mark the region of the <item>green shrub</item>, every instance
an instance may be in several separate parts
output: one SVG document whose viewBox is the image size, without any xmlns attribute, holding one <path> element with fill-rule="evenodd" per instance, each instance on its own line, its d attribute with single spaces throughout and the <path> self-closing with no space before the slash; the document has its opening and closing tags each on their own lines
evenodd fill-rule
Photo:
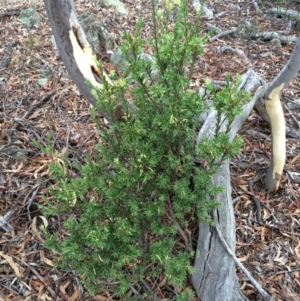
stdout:
<svg viewBox="0 0 300 301">
<path fill-rule="evenodd" d="M 229 142 L 227 133 L 219 133 L 225 115 L 231 122 L 238 112 L 248 96 L 237 93 L 236 85 L 228 81 L 228 85 L 219 92 L 210 83 L 206 88 L 214 99 L 218 113 L 216 134 L 214 138 L 204 139 L 200 145 L 196 146 L 197 130 L 199 130 L 199 115 L 208 108 L 205 101 L 207 96 L 200 97 L 198 91 L 190 89 L 190 82 L 196 58 L 203 53 L 203 46 L 207 38 L 198 36 L 200 23 L 198 15 L 196 24 L 191 24 L 188 19 L 186 0 L 179 5 L 176 22 L 171 30 L 168 23 L 170 11 L 176 5 L 171 2 L 165 3 L 164 10 L 157 10 L 153 0 L 153 38 L 147 42 L 140 39 L 142 23 L 138 23 L 135 36 L 124 34 L 122 48 L 127 61 L 126 68 L 121 78 L 112 85 L 105 81 L 102 88 L 93 91 L 98 100 L 98 109 L 110 112 L 113 121 L 116 106 L 121 102 L 124 115 L 121 122 L 113 122 L 110 127 L 98 122 L 101 140 L 97 148 L 97 154 L 92 158 L 88 158 L 85 166 L 75 166 L 81 177 L 73 178 L 67 175 L 61 181 L 62 169 L 56 165 L 51 166 L 53 178 L 57 182 L 50 193 L 57 202 L 51 201 L 44 210 L 45 214 L 52 215 L 65 214 L 66 220 L 64 226 L 67 234 L 63 237 L 58 235 L 48 236 L 47 245 L 60 253 L 60 266 L 78 271 L 89 290 L 94 293 L 108 288 L 120 296 L 124 296 L 130 285 L 138 285 L 147 277 L 157 278 L 163 275 L 167 276 L 168 282 L 180 288 L 184 287 L 187 276 L 192 273 L 193 246 L 188 227 L 190 222 L 199 217 L 211 223 L 209 212 L 219 206 L 213 199 L 222 188 L 211 185 L 211 179 L 217 170 L 220 161 L 230 157 L 238 151 L 241 144 L 239 139 Z M 153 49 L 153 60 L 141 60 L 141 53 L 146 44 Z M 183 300 L 191 293 L 187 292 L 177 300 Z M 202 162 L 197 167 L 195 161 Z M 128 105 L 129 98 L 132 105 Z"/>
</svg>

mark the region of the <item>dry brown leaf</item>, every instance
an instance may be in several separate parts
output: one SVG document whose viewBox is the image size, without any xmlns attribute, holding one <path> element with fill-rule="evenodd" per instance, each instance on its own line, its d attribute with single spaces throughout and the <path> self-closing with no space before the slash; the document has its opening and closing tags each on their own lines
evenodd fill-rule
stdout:
<svg viewBox="0 0 300 301">
<path fill-rule="evenodd" d="M 261 227 L 260 235 L 262 243 L 264 240 L 265 242 L 265 237 L 267 230 L 267 228 L 265 227 Z"/>
<path fill-rule="evenodd" d="M 240 185 L 239 188 L 240 188 L 244 191 L 248 193 L 249 193 L 248 186 L 249 185 Z"/>
<path fill-rule="evenodd" d="M 253 204 L 253 200 L 252 202 L 249 198 L 248 201 L 246 201 L 244 206 L 246 207 Z"/>
<path fill-rule="evenodd" d="M 263 220 L 266 220 L 269 215 L 269 210 L 265 208 L 263 208 Z"/>
<path fill-rule="evenodd" d="M 22 162 L 21 162 L 18 167 L 17 169 L 5 169 L 4 172 L 11 173 L 18 173 L 23 167 L 24 163 Z"/>
<path fill-rule="evenodd" d="M 45 240 L 41 237 L 40 232 L 37 228 L 36 221 L 37 223 L 37 217 L 34 217 L 32 222 L 31 229 L 32 227 L 32 232 L 37 239 L 43 243 L 45 243 Z M 45 226 L 45 229 L 48 225 L 48 223 L 47 219 L 43 216 L 39 216 L 42 220 Z"/>
<path fill-rule="evenodd" d="M 4 252 L 0 252 L 0 256 L 4 258 L 9 264 L 14 271 L 17 277 L 22 278 L 23 276 L 23 275 L 19 270 L 18 266 L 15 263 L 12 257 L 3 253 Z"/>
<path fill-rule="evenodd" d="M 42 292 L 45 286 L 43 283 L 37 280 L 35 280 L 31 279 L 30 281 L 30 285 L 34 286 L 33 287 L 38 293 L 39 295 Z"/>
<path fill-rule="evenodd" d="M 249 256 L 249 252 L 248 254 L 240 258 L 238 258 L 240 262 L 246 262 L 244 261 L 248 260 Z"/>
<path fill-rule="evenodd" d="M 300 240 L 298 240 L 298 245 L 296 246 L 294 250 L 296 255 L 299 260 L 300 256 Z"/>
<path fill-rule="evenodd" d="M 60 291 L 61 294 L 64 295 L 65 298 L 63 299 L 68 298 L 68 294 L 66 292 L 66 288 L 69 286 L 70 282 L 68 279 L 64 284 L 59 285 Z"/>
<path fill-rule="evenodd" d="M 49 227 L 48 226 L 48 222 L 47 219 L 43 216 L 39 216 L 42 220 L 44 224 L 45 228 Z"/>
<path fill-rule="evenodd" d="M 65 283 L 60 285 L 60 290 L 61 294 L 63 294 L 68 301 L 74 301 L 78 300 L 79 296 L 79 290 L 77 286 L 73 285 L 73 289 L 74 291 L 71 297 L 69 297 L 66 291 L 67 287 L 70 285 L 70 281 L 68 279 Z"/>
<path fill-rule="evenodd" d="M 41 250 L 40 252 L 40 256 L 43 262 L 44 262 L 48 265 L 52 267 L 54 266 L 52 261 L 45 257 L 44 250 Z"/>
<path fill-rule="evenodd" d="M 79 299 L 80 293 L 79 295 L 79 290 L 77 286 L 73 285 L 73 289 L 74 291 L 71 297 L 69 297 L 68 301 L 75 301 Z"/>
<path fill-rule="evenodd" d="M 277 249 L 277 253 L 274 259 L 275 260 L 279 260 L 279 259 L 281 252 L 281 245 L 278 245 L 274 247 Z"/>
</svg>

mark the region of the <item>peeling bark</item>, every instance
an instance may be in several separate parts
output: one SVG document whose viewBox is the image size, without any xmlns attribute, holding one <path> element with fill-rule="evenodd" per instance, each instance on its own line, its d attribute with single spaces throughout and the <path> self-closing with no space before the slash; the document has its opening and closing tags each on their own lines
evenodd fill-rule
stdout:
<svg viewBox="0 0 300 301">
<path fill-rule="evenodd" d="M 103 70 L 101 73 L 96 64 L 94 55 L 83 30 L 78 20 L 73 0 L 44 0 L 45 5 L 59 53 L 68 71 L 70 76 L 75 83 L 79 90 L 88 101 L 95 107 L 97 102 L 88 83 L 89 82 L 95 86 L 100 88 L 104 79 L 102 76 L 104 76 L 106 81 L 112 83 L 107 75 Z M 99 112 L 110 122 L 113 120 L 119 121 L 122 117 L 122 110 L 119 103 L 112 117 L 108 112 L 103 111 Z"/>
<path fill-rule="evenodd" d="M 272 143 L 271 162 L 266 177 L 265 184 L 268 191 L 276 191 L 279 187 L 284 166 L 285 160 L 285 125 L 284 116 L 280 100 L 281 93 L 296 76 L 300 69 L 300 36 L 299 36 L 293 52 L 288 62 L 287 63 L 276 77 L 269 85 L 264 97 L 266 108 L 270 119 L 272 134 Z"/>
</svg>

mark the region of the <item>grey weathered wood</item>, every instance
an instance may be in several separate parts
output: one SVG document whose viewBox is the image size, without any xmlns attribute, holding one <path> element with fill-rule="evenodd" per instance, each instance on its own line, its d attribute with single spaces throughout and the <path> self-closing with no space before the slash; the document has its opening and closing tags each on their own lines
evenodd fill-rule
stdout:
<svg viewBox="0 0 300 301">
<path fill-rule="evenodd" d="M 200 220 L 199 223 L 199 231 L 196 256 L 194 268 L 195 272 L 192 277 L 192 281 L 198 295 L 202 301 L 243 301 L 248 299 L 240 292 L 235 270 L 235 264 L 231 256 L 224 249 L 219 239 L 215 228 Z M 220 208 L 217 212 L 219 219 L 217 223 L 229 247 L 235 252 L 235 221 L 231 195 L 229 162 L 225 160 L 218 173 L 213 178 L 213 185 L 224 187 L 224 191 L 217 196 L 215 200 L 221 204 Z M 263 95 L 267 85 L 259 86 L 264 82 L 253 70 L 249 70 L 245 75 L 241 88 L 247 91 L 257 91 L 249 103 L 244 106 L 242 115 L 238 116 L 234 121 L 230 133 L 230 139 L 234 138 L 243 123 L 250 113 L 257 99 Z M 215 111 L 212 111 L 198 134 L 198 142 L 199 144 L 205 135 L 212 136 L 216 125 Z M 226 123 L 224 123 L 223 130 L 224 130 Z"/>
</svg>

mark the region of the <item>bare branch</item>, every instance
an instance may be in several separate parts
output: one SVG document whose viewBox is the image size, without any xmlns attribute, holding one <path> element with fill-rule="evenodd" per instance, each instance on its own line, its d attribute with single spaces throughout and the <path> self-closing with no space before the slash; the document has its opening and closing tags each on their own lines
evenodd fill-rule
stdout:
<svg viewBox="0 0 300 301">
<path fill-rule="evenodd" d="M 232 28 L 232 29 L 224 31 L 221 32 L 214 36 L 215 37 L 210 38 L 211 43 L 212 42 L 224 36 L 227 36 L 237 32 L 237 28 Z"/>
</svg>

